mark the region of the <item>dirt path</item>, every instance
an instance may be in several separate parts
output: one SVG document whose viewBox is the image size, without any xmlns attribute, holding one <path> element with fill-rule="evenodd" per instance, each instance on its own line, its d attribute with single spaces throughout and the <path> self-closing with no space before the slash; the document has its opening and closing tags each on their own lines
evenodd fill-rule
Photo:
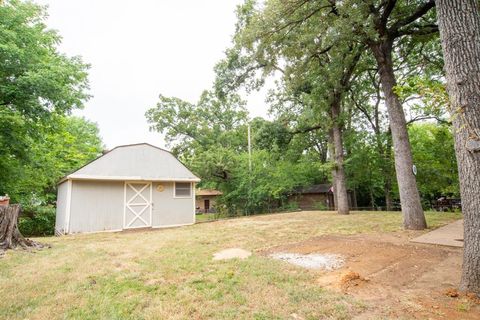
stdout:
<svg viewBox="0 0 480 320">
<path fill-rule="evenodd" d="M 271 248 L 264 254 L 269 254 L 277 252 L 288 252 L 305 254 L 316 253 L 341 254 L 345 259 L 345 266 L 339 270 L 331 271 L 317 271 L 318 275 L 317 281 L 320 286 L 334 289 L 352 295 L 365 301 L 368 306 L 368 311 L 357 318 L 369 318 L 373 317 L 433 319 L 480 319 L 480 305 L 478 300 L 460 296 L 453 298 L 445 294 L 447 290 L 456 287 L 460 279 L 462 256 L 462 249 L 411 243 L 408 238 L 408 233 L 391 233 L 387 234 L 344 236 L 324 236 L 315 238 L 299 243 Z"/>
</svg>

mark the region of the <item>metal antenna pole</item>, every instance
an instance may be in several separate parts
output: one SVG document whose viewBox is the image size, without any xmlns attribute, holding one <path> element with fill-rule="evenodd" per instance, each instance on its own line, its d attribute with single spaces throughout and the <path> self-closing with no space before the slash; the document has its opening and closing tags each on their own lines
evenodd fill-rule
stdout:
<svg viewBox="0 0 480 320">
<path fill-rule="evenodd" d="M 252 163 L 251 144 L 251 127 L 249 122 L 248 125 L 247 129 L 248 135 L 248 143 L 249 171 L 249 179 L 250 185 L 248 189 L 247 208 L 246 212 L 248 216 L 249 215 L 251 200 L 252 179 Z"/>
<path fill-rule="evenodd" d="M 249 171 L 251 174 L 252 170 L 252 161 L 251 156 L 252 158 L 251 149 L 251 128 L 249 123 L 248 125 L 248 145 L 249 163 Z"/>
</svg>

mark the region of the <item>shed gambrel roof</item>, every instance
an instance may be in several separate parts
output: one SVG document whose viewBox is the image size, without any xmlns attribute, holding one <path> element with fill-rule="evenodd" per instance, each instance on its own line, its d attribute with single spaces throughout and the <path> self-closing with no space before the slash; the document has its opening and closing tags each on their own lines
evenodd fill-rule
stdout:
<svg viewBox="0 0 480 320">
<path fill-rule="evenodd" d="M 63 178 L 60 182 L 70 179 L 79 180 L 112 180 L 153 181 L 174 181 L 197 182 L 201 180 L 195 175 L 172 154 L 168 151 L 146 143 L 139 143 L 141 144 L 124 145 L 116 147 L 74 172 Z"/>
</svg>

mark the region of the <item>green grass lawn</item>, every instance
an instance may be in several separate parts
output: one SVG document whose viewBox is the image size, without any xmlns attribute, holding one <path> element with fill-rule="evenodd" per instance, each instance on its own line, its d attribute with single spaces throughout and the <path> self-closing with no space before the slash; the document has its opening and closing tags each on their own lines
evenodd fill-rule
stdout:
<svg viewBox="0 0 480 320">
<path fill-rule="evenodd" d="M 316 284 L 314 272 L 287 265 L 254 253 L 272 246 L 299 241 L 326 234 L 350 234 L 401 231 L 401 214 L 391 212 L 357 212 L 347 217 L 328 212 L 296 212 L 280 214 L 255 216 L 194 225 L 180 228 L 135 232 L 89 234 L 37 239 L 51 244 L 52 248 L 32 253 L 21 251 L 10 251 L 0 261 L 0 319 L 212 319 L 285 319 L 297 315 L 304 319 L 332 318 L 348 319 L 363 312 L 367 307 L 366 303 L 320 287 Z M 253 251 L 253 255 L 245 260 L 213 261 L 211 255 L 220 249 L 239 247 Z M 426 213 L 429 227 L 437 227 L 459 218 L 459 213 Z"/>
<path fill-rule="evenodd" d="M 217 215 L 213 213 L 204 213 L 200 214 L 197 214 L 196 217 L 196 222 L 202 222 L 216 220 L 219 218 L 218 215 Z"/>
</svg>

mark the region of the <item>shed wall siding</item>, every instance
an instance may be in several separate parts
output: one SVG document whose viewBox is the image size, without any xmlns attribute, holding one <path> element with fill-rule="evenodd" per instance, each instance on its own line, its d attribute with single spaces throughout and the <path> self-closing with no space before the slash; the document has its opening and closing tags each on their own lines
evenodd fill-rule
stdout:
<svg viewBox="0 0 480 320">
<path fill-rule="evenodd" d="M 59 185 L 58 186 L 57 192 L 56 213 L 55 230 L 59 233 L 64 233 L 65 225 L 66 210 L 67 196 L 67 184 L 68 186 L 67 180 Z"/>
<path fill-rule="evenodd" d="M 70 233 L 85 232 L 90 232 L 110 230 L 118 230 L 123 228 L 124 187 L 124 182 L 108 181 L 73 181 L 72 187 L 71 204 Z"/>
<path fill-rule="evenodd" d="M 124 190 L 125 182 L 121 181 L 89 181 L 77 180 L 72 183 L 71 205 L 70 228 L 70 233 L 93 232 L 112 230 L 123 230 Z M 174 182 L 152 182 L 152 227 L 163 227 L 192 224 L 195 223 L 193 188 L 191 197 L 187 198 L 174 198 Z M 59 200 L 61 197 L 60 187 L 65 194 L 62 198 L 66 198 L 66 183 L 62 183 L 59 188 Z M 165 189 L 161 192 L 157 191 L 157 187 L 160 183 Z M 57 223 L 64 223 L 64 219 L 60 221 L 60 215 L 57 213 Z"/>
<path fill-rule="evenodd" d="M 154 182 L 152 186 L 153 187 L 152 200 L 153 204 L 152 219 L 152 227 L 163 227 L 170 226 L 191 224 L 195 223 L 194 206 L 194 202 L 193 187 L 192 190 L 191 198 L 174 198 L 174 182 Z M 161 192 L 157 191 L 158 184 L 164 185 L 164 190 Z"/>
</svg>

